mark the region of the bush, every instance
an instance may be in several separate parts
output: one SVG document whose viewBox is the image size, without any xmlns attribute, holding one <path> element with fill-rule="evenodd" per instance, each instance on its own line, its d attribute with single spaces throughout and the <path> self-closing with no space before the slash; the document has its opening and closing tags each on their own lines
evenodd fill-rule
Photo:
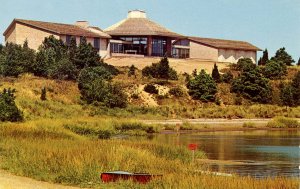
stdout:
<svg viewBox="0 0 300 189">
<path fill-rule="evenodd" d="M 244 122 L 243 125 L 244 128 L 255 128 L 255 124 L 252 122 Z"/>
<path fill-rule="evenodd" d="M 238 60 L 236 67 L 237 70 L 246 72 L 252 70 L 256 68 L 256 66 L 252 61 L 250 58 L 242 58 Z"/>
<path fill-rule="evenodd" d="M 70 60 L 66 58 L 64 58 L 59 61 L 49 66 L 50 67 L 48 71 L 48 76 L 54 79 L 65 80 L 76 80 L 76 79 L 78 75 L 78 71 L 75 66 L 76 65 L 72 64 Z"/>
<path fill-rule="evenodd" d="M 300 123 L 297 120 L 289 118 L 283 117 L 279 117 L 277 118 L 276 118 L 268 122 L 267 127 L 276 128 L 298 128 L 300 127 Z"/>
<path fill-rule="evenodd" d="M 145 84 L 144 91 L 151 94 L 158 94 L 159 91 L 158 90 L 155 86 L 151 84 L 147 84 L 146 86 Z"/>
<path fill-rule="evenodd" d="M 44 86 L 41 90 L 41 94 L 40 99 L 43 101 L 47 100 L 46 95 L 46 89 Z"/>
<path fill-rule="evenodd" d="M 231 82 L 233 79 L 233 74 L 229 71 L 225 73 L 224 73 L 221 78 L 222 82 L 228 83 L 232 83 Z"/>
<path fill-rule="evenodd" d="M 215 82 L 219 83 L 221 80 L 220 74 L 218 70 L 218 68 L 215 62 L 214 67 L 212 71 L 212 77 L 215 81 Z"/>
<path fill-rule="evenodd" d="M 291 55 L 289 55 L 286 51 L 284 47 L 276 51 L 275 56 L 270 59 L 272 60 L 282 62 L 287 66 L 293 66 L 291 65 L 295 62 L 292 58 Z"/>
<path fill-rule="evenodd" d="M 265 67 L 264 72 L 265 77 L 271 79 L 279 79 L 283 76 L 287 74 L 287 67 L 283 62 L 279 61 L 269 60 L 271 61 L 268 61 Z"/>
<path fill-rule="evenodd" d="M 183 88 L 179 86 L 175 87 L 174 87 L 169 90 L 169 94 L 170 94 L 176 97 L 183 97 L 185 93 L 184 92 Z"/>
<path fill-rule="evenodd" d="M 265 103 L 271 102 L 270 101 L 272 97 L 272 90 L 268 79 L 263 77 L 259 70 L 256 67 L 255 69 L 247 71 L 242 72 L 240 76 L 233 80 L 231 88 L 231 91 L 243 96 L 244 97 L 249 99 L 254 102 Z"/>
<path fill-rule="evenodd" d="M 2 93 L 0 93 L 0 121 L 9 121 L 14 122 L 21 121 L 23 120 L 23 116 L 22 112 L 18 109 L 15 103 L 15 99 L 14 92 L 15 94 L 15 89 L 4 89 Z"/>
<path fill-rule="evenodd" d="M 129 69 L 128 74 L 129 77 L 134 76 L 136 75 L 135 71 L 137 68 L 133 65 L 131 65 Z"/>
<path fill-rule="evenodd" d="M 215 95 L 217 92 L 217 87 L 215 82 L 212 78 L 212 77 L 207 74 L 206 74 L 204 70 L 200 70 L 202 71 L 193 79 L 187 84 L 188 90 L 189 88 L 189 93 L 192 97 L 194 99 L 204 101 L 214 101 L 215 99 Z"/>
<path fill-rule="evenodd" d="M 155 78 L 164 79 L 177 80 L 178 78 L 177 73 L 174 69 L 169 66 L 169 62 L 167 57 L 165 57 L 161 59 L 159 63 L 154 63 L 150 66 L 146 66 L 142 71 L 142 75 L 146 77 L 151 77 Z"/>
</svg>

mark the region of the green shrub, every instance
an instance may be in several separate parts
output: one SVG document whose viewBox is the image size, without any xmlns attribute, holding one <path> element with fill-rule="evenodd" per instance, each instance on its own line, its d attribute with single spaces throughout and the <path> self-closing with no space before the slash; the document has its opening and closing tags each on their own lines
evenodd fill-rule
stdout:
<svg viewBox="0 0 300 189">
<path fill-rule="evenodd" d="M 169 94 L 170 94 L 176 97 L 183 97 L 185 93 L 182 87 L 178 86 L 174 87 L 169 90 Z"/>
<path fill-rule="evenodd" d="M 268 122 L 267 127 L 276 128 L 299 128 L 300 126 L 300 122 L 299 124 L 298 120 L 284 117 L 278 117 Z"/>
<path fill-rule="evenodd" d="M 15 98 L 14 94 L 16 90 L 14 89 L 4 89 L 2 93 L 0 93 L 0 121 L 9 121 L 13 122 L 22 121 L 23 119 L 23 115 L 21 111 L 18 108 L 15 103 Z"/>
<path fill-rule="evenodd" d="M 215 81 L 215 82 L 219 83 L 221 80 L 220 74 L 217 66 L 215 62 L 214 67 L 212 71 L 212 77 Z"/>
<path fill-rule="evenodd" d="M 271 60 L 267 62 L 265 67 L 264 70 L 264 74 L 266 78 L 273 79 L 279 79 L 283 76 L 287 74 L 287 66 L 283 63 L 284 62 Z"/>
<path fill-rule="evenodd" d="M 215 82 L 212 78 L 212 77 L 207 74 L 206 74 L 204 70 L 200 70 L 202 71 L 193 79 L 187 84 L 187 88 L 189 89 L 189 93 L 192 98 L 197 100 L 206 101 L 204 102 L 210 101 L 214 101 L 215 97 L 215 95 L 217 92 L 217 86 Z"/>
<path fill-rule="evenodd" d="M 75 65 L 71 63 L 70 59 L 64 58 L 60 60 L 59 61 L 54 63 L 55 64 L 50 65 L 48 72 L 48 75 L 50 78 L 62 80 L 76 80 L 76 79 L 78 75 L 78 71 Z"/>
<path fill-rule="evenodd" d="M 41 90 L 41 94 L 40 99 L 43 101 L 47 100 L 46 96 L 46 92 L 47 92 L 45 87 L 44 86 Z"/>
<path fill-rule="evenodd" d="M 128 74 L 129 77 L 134 76 L 137 74 L 135 72 L 137 68 L 133 65 L 131 65 L 129 69 Z"/>
<path fill-rule="evenodd" d="M 242 71 L 246 72 L 252 70 L 256 68 L 256 66 L 252 61 L 250 58 L 242 58 L 238 60 L 236 67 L 236 69 Z"/>
<path fill-rule="evenodd" d="M 244 128 L 255 128 L 255 124 L 252 122 L 244 122 L 243 125 Z"/>
<path fill-rule="evenodd" d="M 146 86 L 145 84 L 144 91 L 151 94 L 158 94 L 159 91 L 157 90 L 159 89 L 155 88 L 157 87 L 152 84 L 147 84 Z"/>
<path fill-rule="evenodd" d="M 227 83 L 231 83 L 231 82 L 233 79 L 233 74 L 229 71 L 225 73 L 221 76 L 221 81 Z"/>
<path fill-rule="evenodd" d="M 112 133 L 110 131 L 106 130 L 102 130 L 98 131 L 98 139 L 110 139 L 112 135 Z"/>
</svg>

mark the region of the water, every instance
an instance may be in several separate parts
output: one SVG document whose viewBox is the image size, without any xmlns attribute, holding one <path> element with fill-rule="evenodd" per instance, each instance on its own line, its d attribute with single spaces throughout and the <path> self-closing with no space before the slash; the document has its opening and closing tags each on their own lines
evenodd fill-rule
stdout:
<svg viewBox="0 0 300 189">
<path fill-rule="evenodd" d="M 155 135 L 151 140 L 157 141 L 174 145 L 182 145 L 186 146 L 190 143 L 195 143 L 199 145 L 199 149 L 203 150 L 207 155 L 209 159 L 218 160 L 227 160 L 220 163 L 209 164 L 209 168 L 214 171 L 229 173 L 233 173 L 244 176 L 248 176 L 248 175 L 259 178 L 273 176 L 300 177 L 299 164 L 300 166 L 300 131 L 263 131 L 242 131 L 220 132 L 211 132 L 187 134 L 182 134 L 178 135 L 174 134 L 163 134 Z"/>
</svg>

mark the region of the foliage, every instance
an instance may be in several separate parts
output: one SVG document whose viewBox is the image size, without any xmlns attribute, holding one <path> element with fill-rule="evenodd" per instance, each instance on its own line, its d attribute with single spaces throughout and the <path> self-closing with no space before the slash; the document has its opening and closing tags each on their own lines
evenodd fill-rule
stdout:
<svg viewBox="0 0 300 189">
<path fill-rule="evenodd" d="M 4 92 L 0 93 L 0 121 L 9 121 L 13 122 L 22 121 L 23 119 L 23 115 L 21 111 L 18 108 L 15 103 L 15 97 L 14 93 L 17 91 L 14 89 L 10 89 L 10 88 L 8 89 L 3 89 L 3 91 Z"/>
<path fill-rule="evenodd" d="M 74 64 L 72 64 L 70 60 L 68 58 L 64 58 L 60 60 L 51 65 L 49 65 L 48 74 L 49 77 L 54 79 L 65 80 L 76 80 L 78 73 L 78 72 Z"/>
<path fill-rule="evenodd" d="M 74 62 L 73 62 L 77 69 L 82 69 L 85 67 L 90 67 L 99 66 L 100 62 L 100 57 L 97 52 L 92 46 L 89 42 L 88 44 L 87 41 L 85 37 L 82 37 L 82 38 L 78 47 L 75 54 L 74 58 Z"/>
<path fill-rule="evenodd" d="M 152 84 L 147 84 L 146 86 L 145 84 L 144 91 L 151 94 L 158 94 L 159 91 L 157 90 L 159 89 L 155 88 L 157 87 Z"/>
<path fill-rule="evenodd" d="M 197 69 L 194 69 L 192 73 L 192 76 L 195 77 L 196 77 L 198 73 Z"/>
<path fill-rule="evenodd" d="M 134 76 L 136 76 L 136 73 L 135 72 L 137 68 L 133 65 L 131 65 L 129 69 L 128 74 L 129 77 Z"/>
<path fill-rule="evenodd" d="M 4 47 L 2 51 L 3 51 L 4 59 L 2 56 L 1 70 L 0 68 L 1 72 L 0 74 L 4 76 L 12 76 L 16 77 L 21 74 L 24 73 L 28 72 L 32 72 L 33 67 L 35 60 L 35 52 L 31 49 L 30 49 L 25 45 L 23 46 L 11 43 L 7 43 L 5 47 Z"/>
<path fill-rule="evenodd" d="M 172 68 L 169 66 L 169 62 L 167 57 L 165 57 L 161 59 L 159 63 L 154 63 L 150 66 L 146 66 L 142 71 L 143 76 L 149 77 L 150 76 L 154 78 L 164 79 L 177 80 L 178 80 L 178 76 L 176 71 Z"/>
<path fill-rule="evenodd" d="M 293 88 L 290 84 L 286 84 L 288 85 L 282 86 L 280 88 L 280 100 L 282 105 L 287 106 L 294 106 L 295 102 L 294 104 L 293 92 Z M 283 85 L 282 83 L 281 85 Z"/>
<path fill-rule="evenodd" d="M 193 99 L 204 101 L 214 101 L 216 92 L 217 92 L 217 87 L 215 82 L 212 77 L 207 74 L 206 74 L 204 70 L 200 70 L 202 71 L 193 79 L 187 84 L 187 88 L 188 86 L 190 97 L 191 95 Z"/>
<path fill-rule="evenodd" d="M 266 64 L 269 60 L 268 54 L 268 50 L 266 48 L 263 52 L 263 56 L 259 59 L 258 64 L 259 65 L 266 65 Z"/>
<path fill-rule="evenodd" d="M 44 86 L 41 90 L 41 94 L 40 99 L 43 101 L 47 100 L 47 99 L 46 95 L 47 91 L 45 87 Z"/>
<path fill-rule="evenodd" d="M 175 86 L 177 87 L 174 87 L 169 90 L 169 94 L 170 94 L 176 97 L 183 97 L 185 94 L 185 92 L 183 88 L 179 86 Z"/>
<path fill-rule="evenodd" d="M 297 66 L 300 66 L 300 59 L 299 57 L 297 64 Z"/>
<path fill-rule="evenodd" d="M 231 91 L 243 96 L 244 97 L 249 99 L 254 102 L 265 103 L 266 103 L 270 102 L 272 95 L 272 90 L 268 79 L 264 77 L 263 76 L 258 69 L 259 68 L 255 68 L 255 69 L 247 71 L 243 71 L 240 76 L 234 79 L 232 83 L 231 90 Z"/>
<path fill-rule="evenodd" d="M 279 79 L 283 76 L 287 74 L 287 67 L 284 63 L 280 61 L 271 60 L 267 62 L 265 67 L 264 70 L 264 75 L 266 78 L 273 79 Z"/>
<path fill-rule="evenodd" d="M 221 81 L 227 83 L 231 83 L 231 82 L 233 79 L 233 75 L 231 71 L 227 71 L 229 72 L 225 72 L 221 77 Z"/>
<path fill-rule="evenodd" d="M 290 66 L 295 62 L 292 58 L 291 55 L 289 55 L 286 51 L 284 46 L 283 48 L 281 48 L 278 50 L 277 51 L 275 54 L 275 56 L 271 58 L 271 60 L 280 61 L 284 63 L 285 65 Z"/>
<path fill-rule="evenodd" d="M 245 72 L 255 69 L 256 65 L 254 64 L 250 58 L 242 58 L 238 60 L 236 67 L 237 70 Z"/>
<path fill-rule="evenodd" d="M 216 81 L 214 82 L 219 83 L 221 80 L 220 74 L 217 66 L 215 62 L 214 67 L 212 71 L 212 78 Z"/>
<path fill-rule="evenodd" d="M 65 57 L 66 57 L 67 52 L 67 48 L 63 41 L 61 39 L 57 39 L 52 35 L 50 36 L 45 38 L 42 44 L 39 48 L 39 50 L 43 49 L 45 50 L 49 50 L 51 49 L 54 53 L 53 52 L 53 57 L 55 61 L 58 61 Z"/>
<path fill-rule="evenodd" d="M 278 117 L 268 122 L 267 127 L 276 128 L 299 128 L 300 126 L 300 122 L 299 124 L 298 120 L 284 117 Z"/>
<path fill-rule="evenodd" d="M 296 106 L 300 106 L 300 72 L 299 70 L 293 79 L 291 85 L 293 89 L 292 88 L 293 92 L 293 97 L 295 105 Z"/>
</svg>

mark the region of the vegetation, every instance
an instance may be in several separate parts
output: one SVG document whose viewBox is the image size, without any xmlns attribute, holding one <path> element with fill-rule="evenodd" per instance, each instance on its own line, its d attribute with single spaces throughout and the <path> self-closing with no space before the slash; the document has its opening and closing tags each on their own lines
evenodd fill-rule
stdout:
<svg viewBox="0 0 300 189">
<path fill-rule="evenodd" d="M 284 117 L 278 117 L 274 119 L 273 120 L 268 122 L 267 127 L 276 128 L 299 128 L 300 126 L 300 122 L 299 124 L 298 120 L 293 119 Z"/>
<path fill-rule="evenodd" d="M 280 61 L 271 60 L 267 62 L 264 71 L 264 75 L 266 78 L 273 79 L 280 79 L 287 74 L 287 65 Z"/>
<path fill-rule="evenodd" d="M 172 68 L 169 66 L 169 62 L 167 57 L 165 57 L 161 59 L 159 63 L 154 63 L 150 66 L 146 66 L 142 71 L 143 76 L 147 77 L 151 76 L 150 77 L 161 79 L 174 80 L 178 80 L 178 76 L 176 71 Z"/>
<path fill-rule="evenodd" d="M 236 69 L 240 71 L 245 72 L 252 70 L 256 68 L 256 66 L 252 61 L 250 58 L 242 58 L 240 59 L 239 59 L 236 65 Z"/>
<path fill-rule="evenodd" d="M 41 95 L 40 99 L 43 101 L 47 100 L 46 94 L 47 92 L 46 87 L 43 87 L 41 90 Z"/>
<path fill-rule="evenodd" d="M 300 66 L 300 59 L 299 57 L 297 64 L 297 66 Z"/>
<path fill-rule="evenodd" d="M 275 54 L 275 56 L 270 59 L 275 61 L 279 62 L 283 62 L 286 66 L 293 66 L 291 65 L 295 62 L 292 58 L 286 51 L 284 47 L 282 48 L 281 48 L 278 50 L 277 51 Z"/>
<path fill-rule="evenodd" d="M 212 78 L 216 81 L 214 82 L 219 83 L 221 81 L 221 77 L 217 66 L 215 62 L 214 67 L 212 71 Z"/>
<path fill-rule="evenodd" d="M 152 94 L 158 94 L 159 91 L 157 90 L 159 89 L 155 88 L 157 87 L 152 84 L 147 84 L 146 86 L 145 84 L 144 91 L 149 93 Z"/>
<path fill-rule="evenodd" d="M 202 71 L 193 79 L 187 84 L 187 88 L 189 89 L 189 93 L 192 98 L 198 100 L 204 101 L 206 102 L 215 100 L 215 95 L 217 91 L 217 87 L 215 82 L 211 76 L 207 74 L 204 70 L 200 70 Z"/>
<path fill-rule="evenodd" d="M 128 74 L 129 77 L 134 76 L 136 77 L 136 70 L 137 68 L 133 65 L 131 65 L 129 69 Z"/>
<path fill-rule="evenodd" d="M 4 92 L 0 93 L 0 121 L 9 121 L 14 122 L 21 121 L 23 120 L 23 116 L 21 111 L 18 108 L 15 103 L 15 97 L 14 93 L 17 91 L 14 89 L 10 89 L 10 88 L 8 89 L 3 89 L 3 91 Z"/>
<path fill-rule="evenodd" d="M 177 87 L 174 87 L 169 90 L 169 94 L 170 94 L 176 97 L 181 97 L 185 96 L 185 92 L 183 88 L 179 86 L 175 86 Z"/>
<path fill-rule="evenodd" d="M 221 80 L 223 82 L 227 83 L 231 83 L 231 82 L 233 79 L 233 75 L 231 71 L 227 71 L 229 72 L 226 72 L 222 75 Z"/>
<path fill-rule="evenodd" d="M 262 66 L 266 65 L 266 64 L 269 60 L 268 51 L 266 48 L 263 52 L 263 56 L 259 59 L 258 64 L 258 65 Z"/>
</svg>

